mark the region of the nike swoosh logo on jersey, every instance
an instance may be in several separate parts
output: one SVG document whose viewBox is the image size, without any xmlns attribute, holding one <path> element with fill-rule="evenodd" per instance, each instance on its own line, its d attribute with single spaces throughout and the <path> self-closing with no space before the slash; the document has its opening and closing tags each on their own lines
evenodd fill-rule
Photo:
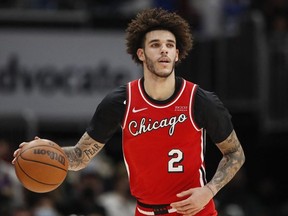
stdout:
<svg viewBox="0 0 288 216">
<path fill-rule="evenodd" d="M 148 109 L 147 107 L 139 109 L 136 109 L 135 106 L 132 110 L 133 113 L 137 113 L 145 110 Z"/>
</svg>

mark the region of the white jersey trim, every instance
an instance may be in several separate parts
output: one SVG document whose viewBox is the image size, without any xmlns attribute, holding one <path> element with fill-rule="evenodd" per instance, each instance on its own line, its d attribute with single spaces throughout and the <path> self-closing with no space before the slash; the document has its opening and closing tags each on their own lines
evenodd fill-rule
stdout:
<svg viewBox="0 0 288 216">
<path fill-rule="evenodd" d="M 129 100 L 126 100 L 126 108 L 124 121 L 122 127 L 123 131 L 125 129 L 128 116 L 129 112 L 130 112 L 131 100 L 131 82 L 128 83 L 128 89 L 127 87 L 128 91 L 128 97 L 127 99 Z"/>
<path fill-rule="evenodd" d="M 143 210 L 138 207 L 137 206 L 137 210 L 142 214 L 147 215 L 157 215 L 152 211 L 147 211 Z M 177 210 L 173 208 L 167 210 L 169 214 L 172 213 L 176 212 Z"/>
<path fill-rule="evenodd" d="M 181 96 L 185 88 L 186 84 L 186 80 L 184 80 L 182 88 L 179 93 L 177 97 L 178 98 L 176 98 L 168 104 L 166 105 L 161 106 L 163 105 L 158 106 L 160 105 L 156 105 L 147 100 L 147 99 L 144 94 L 141 87 L 141 79 L 138 80 L 138 85 L 139 91 L 144 101 L 151 106 L 155 108 L 166 108 L 174 104 Z"/>
<path fill-rule="evenodd" d="M 191 96 L 190 96 L 189 111 L 190 121 L 191 121 L 193 126 L 196 131 L 200 131 L 202 129 L 197 127 L 193 118 L 192 110 L 193 100 L 194 98 L 197 85 L 195 83 L 192 89 Z"/>
</svg>

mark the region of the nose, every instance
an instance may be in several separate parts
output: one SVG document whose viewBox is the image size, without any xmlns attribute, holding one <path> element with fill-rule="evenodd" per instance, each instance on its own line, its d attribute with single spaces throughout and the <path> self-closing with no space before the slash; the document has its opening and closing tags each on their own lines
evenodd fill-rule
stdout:
<svg viewBox="0 0 288 216">
<path fill-rule="evenodd" d="M 168 52 L 167 46 L 164 44 L 161 46 L 161 54 L 167 54 Z"/>
</svg>

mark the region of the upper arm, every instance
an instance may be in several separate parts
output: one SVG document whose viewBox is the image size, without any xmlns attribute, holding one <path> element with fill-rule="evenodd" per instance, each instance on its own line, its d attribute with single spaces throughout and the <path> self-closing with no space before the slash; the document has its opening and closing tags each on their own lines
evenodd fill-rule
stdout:
<svg viewBox="0 0 288 216">
<path fill-rule="evenodd" d="M 105 96 L 105 97 L 98 106 L 86 130 L 86 131 L 93 139 L 98 141 L 102 143 L 106 143 L 120 127 L 125 112 L 126 104 L 125 106 L 126 94 L 126 84 L 114 90 Z"/>
<path fill-rule="evenodd" d="M 197 125 L 201 128 L 206 129 L 207 133 L 211 139 L 215 143 L 219 143 L 226 139 L 233 130 L 233 125 L 231 120 L 231 116 L 228 110 L 224 105 L 217 95 L 212 92 L 206 91 L 198 87 L 195 97 L 194 110 L 194 114 Z"/>
</svg>

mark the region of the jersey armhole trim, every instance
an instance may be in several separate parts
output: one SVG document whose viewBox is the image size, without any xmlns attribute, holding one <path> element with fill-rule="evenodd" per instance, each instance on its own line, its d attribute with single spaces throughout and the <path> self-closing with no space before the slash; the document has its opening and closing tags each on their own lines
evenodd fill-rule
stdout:
<svg viewBox="0 0 288 216">
<path fill-rule="evenodd" d="M 123 121 L 121 126 L 123 130 L 126 126 L 127 118 L 128 118 L 128 114 L 130 109 L 131 101 L 131 82 L 129 82 L 127 86 L 126 95 L 127 93 L 126 102 L 126 106 L 124 118 L 124 121 Z"/>
<path fill-rule="evenodd" d="M 189 110 L 189 114 L 190 120 L 192 124 L 195 129 L 195 130 L 199 131 L 202 129 L 198 127 L 194 120 L 194 114 L 193 112 L 194 108 L 194 104 L 196 92 L 198 86 L 195 83 L 192 88 L 191 95 L 190 94 Z"/>
</svg>

